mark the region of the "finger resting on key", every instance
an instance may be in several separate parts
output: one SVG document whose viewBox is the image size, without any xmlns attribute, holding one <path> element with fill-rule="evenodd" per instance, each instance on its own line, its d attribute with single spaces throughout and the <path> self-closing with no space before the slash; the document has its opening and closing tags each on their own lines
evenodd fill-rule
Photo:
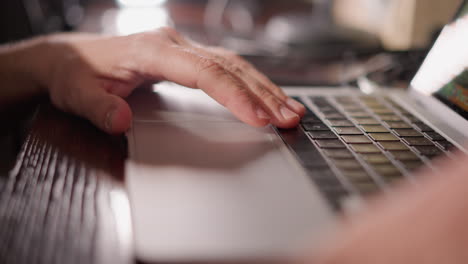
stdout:
<svg viewBox="0 0 468 264">
<path fill-rule="evenodd" d="M 276 85 L 267 77 L 262 73 L 255 68 L 252 64 L 233 52 L 223 48 L 215 47 L 210 47 L 209 50 L 215 54 L 219 55 L 226 59 L 226 61 L 231 63 L 235 65 L 241 69 L 247 74 L 259 82 L 274 95 L 286 104 L 287 106 L 301 117 L 305 114 L 305 108 L 302 104 L 295 100 L 287 96 L 281 88 Z"/>
<path fill-rule="evenodd" d="M 213 59 L 199 54 L 183 47 L 171 46 L 163 47 L 163 53 L 171 60 L 155 60 L 151 57 L 145 58 L 146 62 L 143 63 L 144 73 L 150 75 L 154 74 L 161 75 L 165 79 L 188 87 L 201 89 L 219 103 L 227 108 L 239 119 L 244 122 L 253 126 L 259 127 L 264 126 L 270 123 L 271 118 L 267 113 L 251 94 L 248 89 L 246 84 L 234 74 Z"/>
</svg>

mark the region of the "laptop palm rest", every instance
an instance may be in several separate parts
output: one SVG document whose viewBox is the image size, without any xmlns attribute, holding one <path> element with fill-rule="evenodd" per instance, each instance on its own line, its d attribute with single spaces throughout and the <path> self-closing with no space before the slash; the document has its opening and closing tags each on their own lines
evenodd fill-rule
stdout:
<svg viewBox="0 0 468 264">
<path fill-rule="evenodd" d="M 175 122 L 171 115 L 171 121 L 135 121 L 132 130 L 128 135 L 130 154 L 126 167 L 126 184 L 129 194 L 134 234 L 134 245 L 137 258 L 145 262 L 243 259 L 281 257 L 293 255 L 306 247 L 312 246 L 334 221 L 333 214 L 312 183 L 298 168 L 272 128 L 257 129 L 235 121 L 189 121 L 185 119 Z"/>
</svg>

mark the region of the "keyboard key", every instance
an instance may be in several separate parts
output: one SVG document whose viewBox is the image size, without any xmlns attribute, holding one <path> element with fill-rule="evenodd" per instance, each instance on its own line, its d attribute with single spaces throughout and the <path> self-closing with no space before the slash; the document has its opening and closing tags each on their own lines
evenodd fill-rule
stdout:
<svg viewBox="0 0 468 264">
<path fill-rule="evenodd" d="M 362 154 L 361 156 L 367 163 L 372 164 L 387 164 L 392 162 L 383 154 Z"/>
<path fill-rule="evenodd" d="M 348 114 L 350 116 L 356 118 L 360 117 L 367 118 L 371 118 L 371 115 L 368 113 L 364 111 L 357 111 L 353 112 L 349 111 Z"/>
<path fill-rule="evenodd" d="M 412 116 L 412 114 L 402 107 L 400 107 L 399 106 L 398 111 L 400 111 L 400 113 L 401 113 L 405 116 Z"/>
<path fill-rule="evenodd" d="M 320 148 L 328 149 L 333 148 L 331 149 L 340 148 L 346 148 L 346 146 L 340 140 L 336 139 L 325 139 L 321 140 L 316 140 L 316 142 Z"/>
<path fill-rule="evenodd" d="M 351 147 L 354 152 L 361 153 L 381 153 L 380 149 L 373 144 L 350 144 L 349 146 Z"/>
<path fill-rule="evenodd" d="M 434 141 L 441 141 L 446 139 L 443 136 L 436 132 L 425 132 L 424 134 L 430 139 Z"/>
<path fill-rule="evenodd" d="M 392 105 L 396 107 L 400 107 L 400 105 L 395 102 L 390 96 L 384 96 L 384 100 Z"/>
<path fill-rule="evenodd" d="M 419 154 L 424 156 L 428 156 L 430 157 L 439 155 L 443 153 L 440 149 L 435 146 L 414 146 L 414 147 Z"/>
<path fill-rule="evenodd" d="M 355 156 L 347 149 L 323 149 L 324 154 L 328 157 L 330 158 L 337 159 L 353 158 Z"/>
<path fill-rule="evenodd" d="M 406 145 L 401 142 L 385 142 L 383 141 L 378 143 L 380 146 L 386 150 L 409 150 L 409 149 Z"/>
<path fill-rule="evenodd" d="M 356 123 L 360 125 L 379 125 L 380 123 L 379 121 L 373 118 L 361 118 L 357 117 L 359 118 L 353 118 Z"/>
<path fill-rule="evenodd" d="M 369 133 L 369 136 L 375 141 L 401 141 L 397 137 L 390 133 Z"/>
<path fill-rule="evenodd" d="M 363 134 L 363 132 L 357 128 L 355 127 L 334 127 L 333 129 L 337 134 L 342 135 L 356 135 Z"/>
<path fill-rule="evenodd" d="M 354 127 L 354 124 L 348 120 L 327 120 L 327 122 L 330 126 L 335 127 Z"/>
<path fill-rule="evenodd" d="M 327 125 L 321 122 L 316 122 L 312 123 L 303 123 L 302 126 L 306 131 L 329 131 L 330 129 Z"/>
<path fill-rule="evenodd" d="M 329 169 L 325 168 L 320 170 L 315 169 L 307 170 L 308 175 L 312 181 L 319 186 L 320 189 L 325 189 L 330 190 L 335 189 L 341 189 L 343 188 L 341 183 L 336 177 L 335 173 L 334 173 Z"/>
<path fill-rule="evenodd" d="M 434 145 L 431 141 L 423 137 L 405 137 L 407 138 L 403 138 L 403 141 L 409 145 L 414 146 L 418 145 L 423 146 L 430 146 Z"/>
<path fill-rule="evenodd" d="M 401 161 L 402 164 L 407 170 L 412 171 L 416 169 L 421 168 L 423 165 L 424 167 L 424 162 L 423 162 L 419 160 L 417 161 Z"/>
<path fill-rule="evenodd" d="M 373 109 L 371 110 L 380 109 L 387 109 L 385 105 L 379 102 L 364 102 L 364 103 L 367 107 Z"/>
<path fill-rule="evenodd" d="M 329 189 L 334 188 L 341 185 L 341 184 L 339 181 L 335 176 L 331 177 L 315 177 L 310 175 L 312 174 L 309 174 L 309 177 L 321 188 L 327 188 Z"/>
<path fill-rule="evenodd" d="M 394 111 L 390 109 L 383 107 L 381 108 L 374 108 L 372 109 L 374 113 L 381 115 L 393 115 L 394 113 Z"/>
<path fill-rule="evenodd" d="M 358 102 L 354 102 L 342 103 L 338 102 L 341 106 L 342 108 L 346 109 L 346 110 L 351 112 L 360 111 L 365 111 L 365 108 L 361 106 Z"/>
<path fill-rule="evenodd" d="M 433 132 L 434 130 L 424 123 L 422 122 L 416 122 L 412 124 L 419 130 L 423 132 Z"/>
<path fill-rule="evenodd" d="M 321 113 L 324 114 L 339 114 L 339 111 L 337 109 L 330 105 L 326 105 L 324 106 L 318 107 Z"/>
<path fill-rule="evenodd" d="M 328 164 L 323 157 L 315 148 L 313 145 L 314 149 L 306 149 L 308 150 L 302 149 L 296 149 L 295 151 L 296 155 L 298 158 L 301 165 L 305 167 L 316 168 L 328 167 Z"/>
<path fill-rule="evenodd" d="M 305 167 L 328 167 L 327 163 L 319 151 L 316 147 L 304 133 L 300 129 L 294 128 L 296 129 L 278 129 L 279 133 L 282 138 L 288 145 L 290 149 L 296 156 L 301 164 Z"/>
<path fill-rule="evenodd" d="M 319 104 L 324 103 L 328 104 L 328 100 L 325 97 L 321 96 L 311 96 L 309 97 L 314 103 Z"/>
<path fill-rule="evenodd" d="M 419 137 L 424 136 L 421 133 L 413 129 L 394 129 L 394 132 L 400 137 Z"/>
<path fill-rule="evenodd" d="M 315 113 L 313 113 L 310 109 L 306 107 L 306 111 L 302 119 L 301 120 L 302 122 L 306 121 L 310 121 L 314 120 L 316 121 L 320 121 L 320 120 Z"/>
<path fill-rule="evenodd" d="M 377 100 L 375 101 L 364 101 L 363 103 L 370 108 L 372 108 L 376 109 L 385 108 L 385 105 L 384 105 L 378 101 Z"/>
<path fill-rule="evenodd" d="M 299 149 L 303 150 L 304 149 L 316 149 L 315 145 L 312 142 L 307 136 L 304 132 L 297 128 L 292 128 L 294 129 L 278 129 L 279 134 L 282 138 L 289 146 L 291 148 L 294 150 Z"/>
<path fill-rule="evenodd" d="M 408 118 L 411 123 L 420 122 L 421 122 L 418 118 L 413 115 L 408 113 L 409 114 L 405 114 L 405 117 Z"/>
<path fill-rule="evenodd" d="M 279 134 L 287 144 L 291 147 L 295 149 L 316 149 L 315 145 L 312 142 L 303 131 L 298 128 L 293 128 L 291 129 L 278 129 Z"/>
<path fill-rule="evenodd" d="M 443 141 L 436 141 L 435 143 L 443 149 L 447 151 L 455 149 L 455 146 L 450 142 L 446 140 L 441 140 Z"/>
<path fill-rule="evenodd" d="M 361 182 L 366 182 L 373 181 L 373 180 L 366 171 L 362 170 L 355 170 L 353 171 L 342 171 L 343 176 L 344 176 L 354 183 Z"/>
<path fill-rule="evenodd" d="M 389 131 L 384 127 L 380 125 L 361 125 L 361 126 L 365 132 L 370 133 L 388 133 Z"/>
<path fill-rule="evenodd" d="M 343 135 L 342 138 L 346 143 L 351 144 L 368 143 L 372 143 L 370 139 L 367 137 L 363 135 Z"/>
<path fill-rule="evenodd" d="M 394 129 L 411 128 L 413 128 L 410 125 L 404 122 L 393 122 L 389 121 L 385 123 L 391 128 Z"/>
<path fill-rule="evenodd" d="M 324 113 L 323 115 L 325 119 L 334 120 L 342 120 L 346 119 L 345 116 L 340 113 L 336 112 L 332 112 L 334 113 Z"/>
<path fill-rule="evenodd" d="M 343 159 L 333 160 L 333 163 L 341 170 L 349 171 L 350 170 L 357 170 L 361 169 L 362 171 L 362 167 L 361 165 L 357 160 L 353 158 L 354 159 Z"/>
<path fill-rule="evenodd" d="M 397 160 L 402 161 L 421 160 L 420 159 L 416 154 L 409 150 L 405 151 L 392 151 L 388 152 Z"/>
<path fill-rule="evenodd" d="M 312 137 L 310 138 L 317 139 L 336 139 L 338 138 L 335 133 L 334 133 L 331 131 L 312 131 L 307 133 Z"/>
<path fill-rule="evenodd" d="M 309 115 L 305 115 L 300 121 L 301 124 L 308 123 L 321 123 L 322 121 L 316 116 Z"/>
<path fill-rule="evenodd" d="M 336 108 L 329 103 L 327 102 L 314 102 L 317 108 L 318 108 L 323 112 L 337 112 Z"/>
<path fill-rule="evenodd" d="M 397 167 L 392 164 L 383 164 L 381 165 L 376 165 L 372 166 L 372 167 L 376 173 L 382 176 L 386 177 L 390 177 L 401 176 L 402 174 L 402 173 Z"/>
<path fill-rule="evenodd" d="M 378 102 L 378 98 L 376 96 L 368 95 L 360 95 L 359 98 L 361 100 L 364 102 Z"/>
<path fill-rule="evenodd" d="M 356 103 L 353 97 L 347 96 L 336 96 L 335 98 L 337 102 L 344 103 Z"/>
<path fill-rule="evenodd" d="M 398 121 L 402 121 L 401 117 L 400 117 L 396 115 L 383 115 L 379 117 L 384 121 L 392 121 L 396 122 Z"/>
</svg>

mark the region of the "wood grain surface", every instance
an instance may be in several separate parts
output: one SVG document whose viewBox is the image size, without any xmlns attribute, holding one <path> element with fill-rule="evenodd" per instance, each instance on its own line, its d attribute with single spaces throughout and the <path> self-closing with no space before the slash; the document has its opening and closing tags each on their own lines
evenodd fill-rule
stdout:
<svg viewBox="0 0 468 264">
<path fill-rule="evenodd" d="M 125 137 L 121 136 L 113 137 L 100 132 L 87 121 L 58 111 L 46 101 L 41 103 L 33 118 L 13 168 L 7 177 L 0 177 L 0 263 L 95 263 L 104 259 L 113 263 L 125 263 L 117 236 L 116 226 L 108 198 L 111 191 L 122 186 L 124 162 L 126 151 Z"/>
</svg>

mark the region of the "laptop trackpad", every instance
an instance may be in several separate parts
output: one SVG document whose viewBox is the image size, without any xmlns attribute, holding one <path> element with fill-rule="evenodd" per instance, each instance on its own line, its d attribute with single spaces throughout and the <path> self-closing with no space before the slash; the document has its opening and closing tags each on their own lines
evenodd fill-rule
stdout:
<svg viewBox="0 0 468 264">
<path fill-rule="evenodd" d="M 283 256 L 296 252 L 305 245 L 310 246 L 311 234 L 316 238 L 332 223 L 333 215 L 315 188 L 291 160 L 272 128 L 255 129 L 238 122 L 184 122 L 180 123 L 154 122 L 136 122 L 128 138 L 131 151 L 126 168 L 126 181 L 131 203 L 136 255 L 139 260 L 148 261 L 220 260 Z"/>
</svg>

